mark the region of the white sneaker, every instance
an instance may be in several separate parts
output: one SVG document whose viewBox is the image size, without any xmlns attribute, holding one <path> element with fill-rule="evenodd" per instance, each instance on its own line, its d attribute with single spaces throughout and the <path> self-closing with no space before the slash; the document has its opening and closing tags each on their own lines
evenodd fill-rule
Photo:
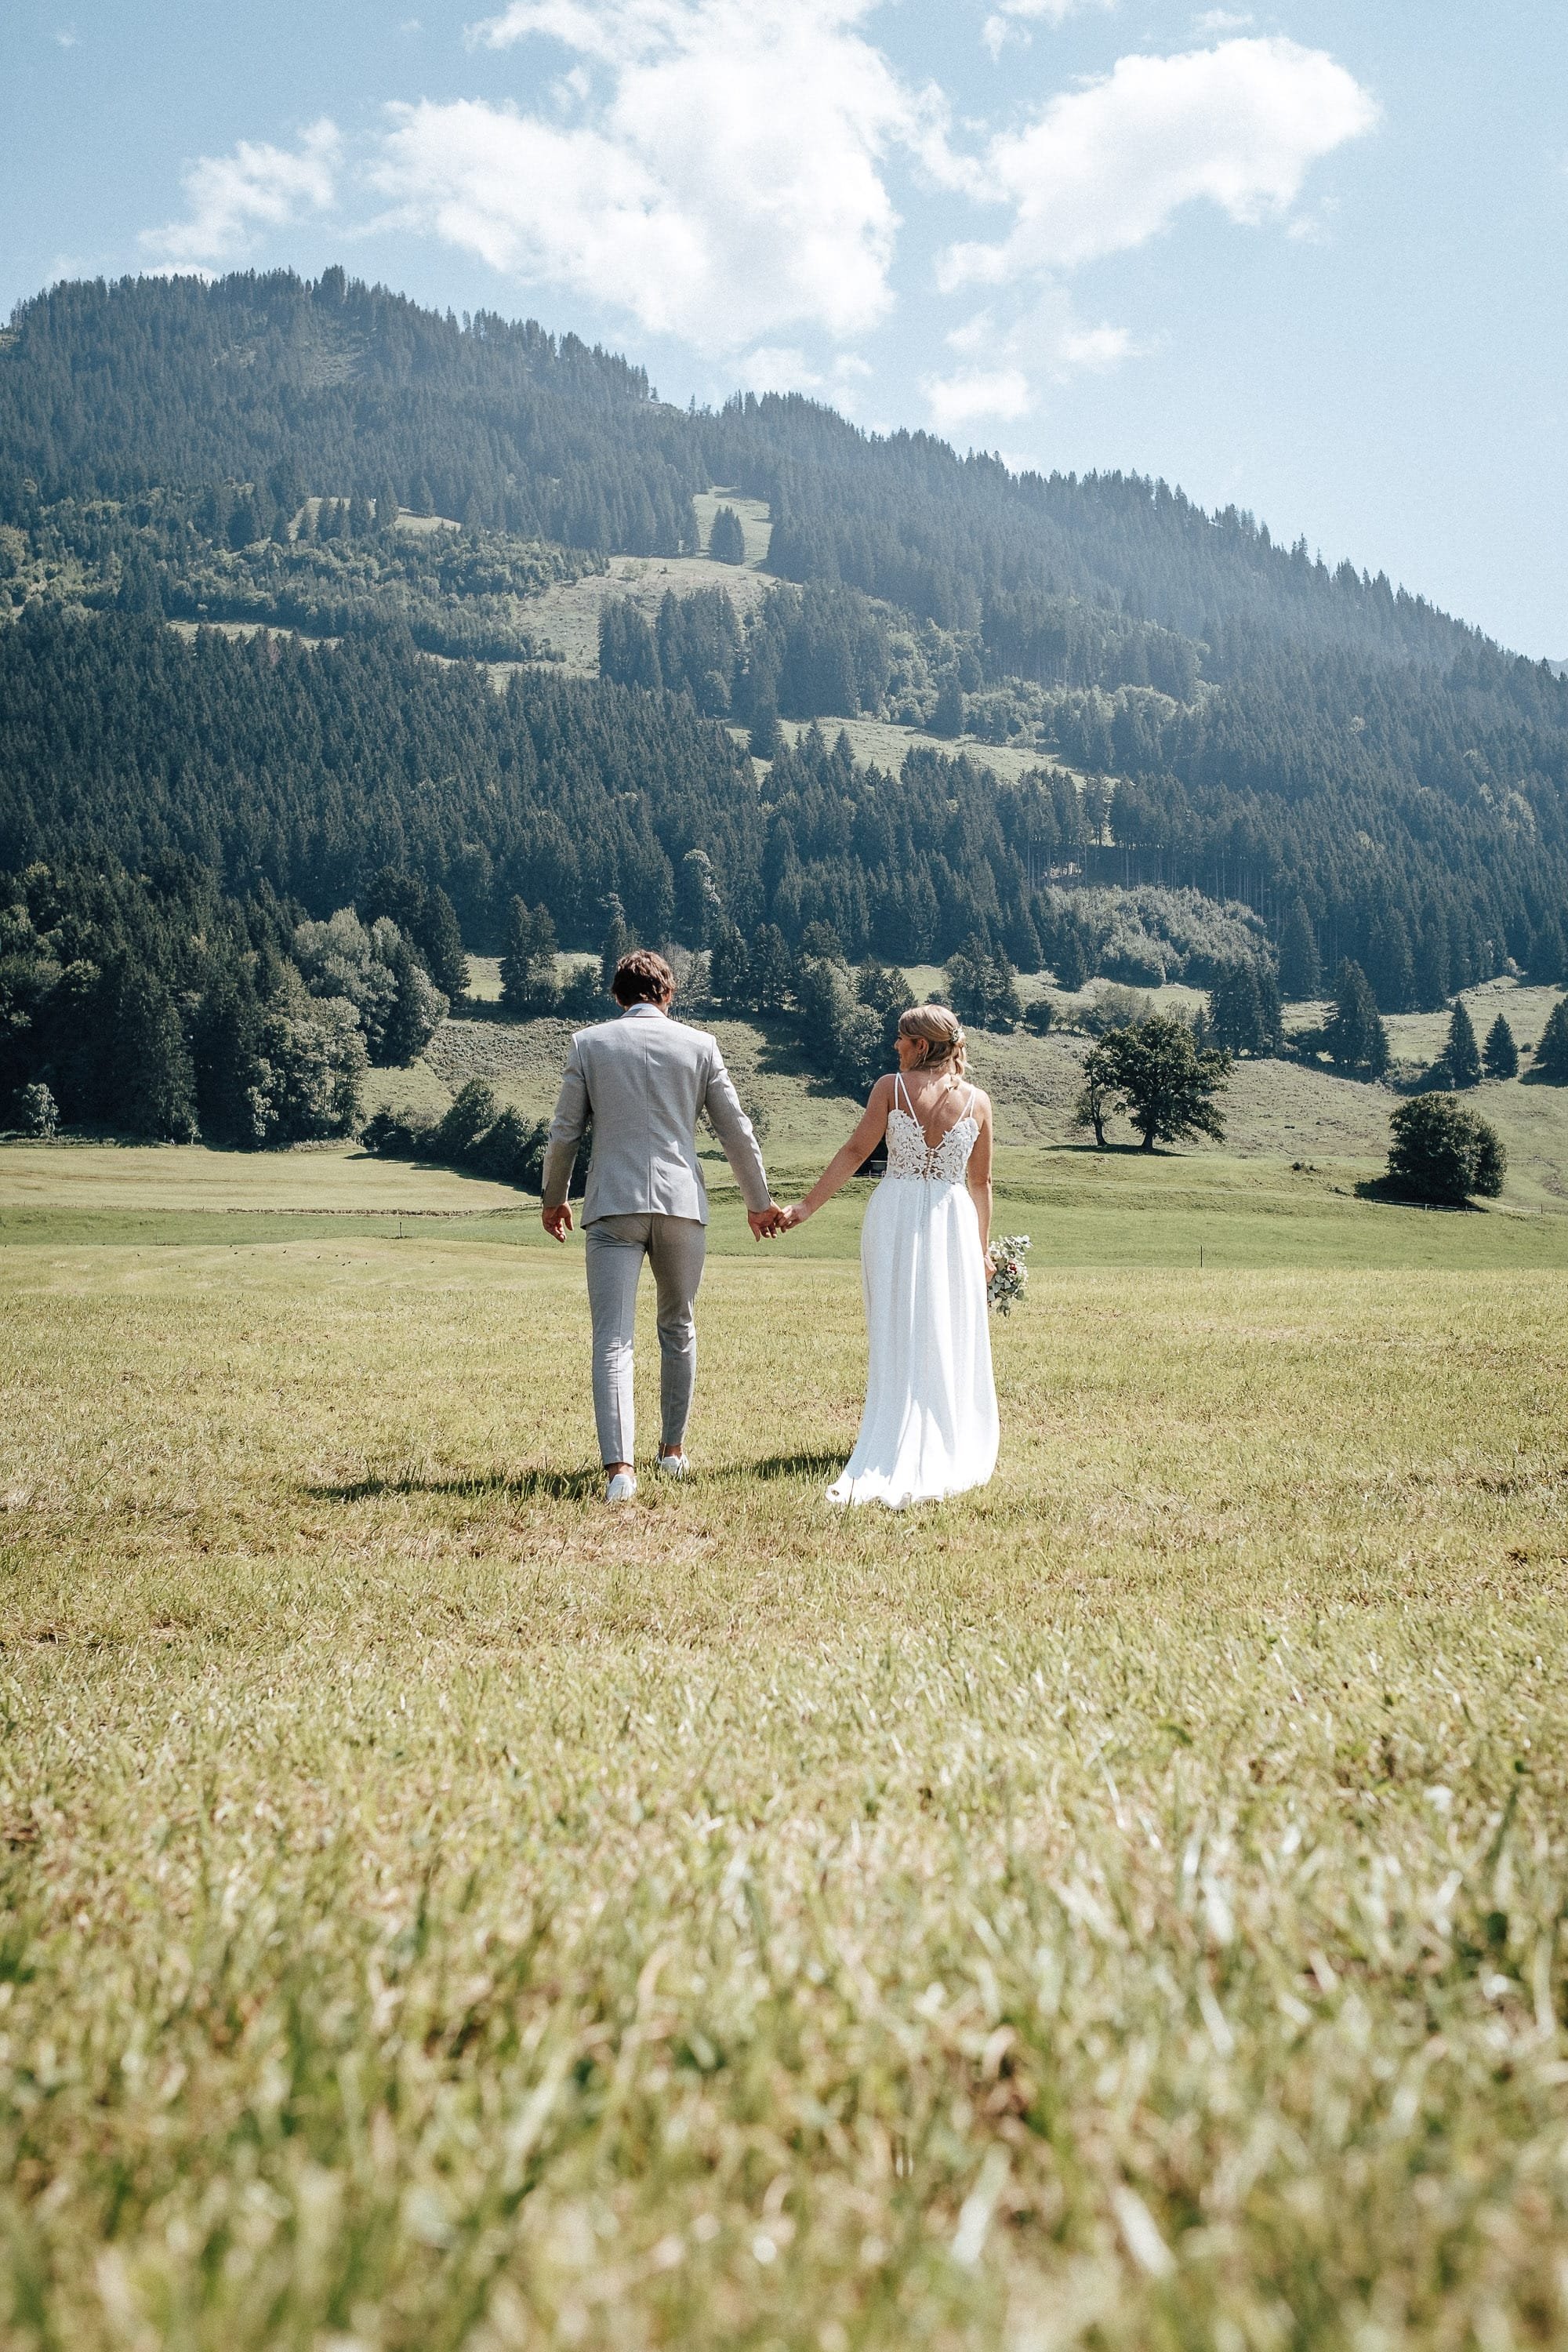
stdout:
<svg viewBox="0 0 1568 2352">
<path fill-rule="evenodd" d="M 637 1490 L 637 1484 L 635 1475 L 630 1472 L 619 1472 L 608 1483 L 605 1499 L 607 1504 L 614 1505 L 628 1502 L 635 1497 Z"/>
<path fill-rule="evenodd" d="M 689 1456 L 683 1452 L 672 1454 L 661 1454 L 658 1458 L 658 1468 L 663 1475 L 675 1479 L 684 1479 L 692 1475 L 692 1467 Z"/>
</svg>

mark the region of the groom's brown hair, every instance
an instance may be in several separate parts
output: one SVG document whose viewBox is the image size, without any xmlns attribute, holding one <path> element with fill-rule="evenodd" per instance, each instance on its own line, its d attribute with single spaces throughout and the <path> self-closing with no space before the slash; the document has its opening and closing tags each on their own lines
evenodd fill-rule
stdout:
<svg viewBox="0 0 1568 2352">
<path fill-rule="evenodd" d="M 676 985 L 674 973 L 665 959 L 651 950 L 637 950 L 622 958 L 616 965 L 611 989 L 616 1001 L 625 1008 L 638 1003 L 666 1003 L 673 998 Z"/>
</svg>

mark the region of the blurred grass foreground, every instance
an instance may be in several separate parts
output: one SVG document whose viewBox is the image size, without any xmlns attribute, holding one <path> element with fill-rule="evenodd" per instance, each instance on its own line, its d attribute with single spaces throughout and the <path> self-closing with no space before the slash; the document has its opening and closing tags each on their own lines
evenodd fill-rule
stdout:
<svg viewBox="0 0 1568 2352">
<path fill-rule="evenodd" d="M 1494 1220 L 1410 1218 L 1391 1264 L 1291 1243 L 1283 1213 L 1268 1264 L 1105 1263 L 1053 1242 L 1047 1201 L 1002 1216 L 1037 1237 L 1027 1305 L 994 1330 L 1005 1442 L 997 1480 L 979 1496 L 904 1517 L 832 1514 L 820 1493 L 852 1439 L 864 1363 L 857 1276 L 847 1255 L 716 1254 L 703 1294 L 697 1480 L 607 1516 L 594 1479 L 581 1267 L 500 1223 L 445 1223 L 440 1174 L 319 1162 L 223 1163 L 233 1197 L 170 1188 L 199 1154 L 103 1155 L 93 1201 L 5 1187 L 0 1237 L 0 2105 L 4 2341 L 32 2352 L 502 2352 L 502 2347 L 1018 2347 L 1018 2352 L 1539 2347 L 1568 2341 L 1568 1839 L 1564 1802 L 1566 1275 L 1542 1255 L 1475 1255 Z"/>
</svg>

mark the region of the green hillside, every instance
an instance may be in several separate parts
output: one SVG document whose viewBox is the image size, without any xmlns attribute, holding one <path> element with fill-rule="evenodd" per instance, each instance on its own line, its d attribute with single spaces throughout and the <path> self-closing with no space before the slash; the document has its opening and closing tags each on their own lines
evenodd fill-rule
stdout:
<svg viewBox="0 0 1568 2352">
<path fill-rule="evenodd" d="M 1348 961 L 1363 973 L 1409 1082 L 1456 995 L 1568 981 L 1568 685 L 1410 597 L 1134 476 L 1023 478 L 919 436 L 867 436 L 810 402 L 743 399 L 714 416 L 660 404 L 637 367 L 531 323 L 441 319 L 331 270 L 312 286 L 286 275 L 63 287 L 22 307 L 0 339 L 0 1097 L 41 1086 L 67 1122 L 252 1143 L 318 1137 L 352 1126 L 357 1063 L 407 1067 L 463 992 L 463 952 L 496 958 L 522 919 L 579 955 L 634 939 L 730 959 L 725 1013 L 790 1022 L 819 962 L 864 1050 L 832 1055 L 778 1118 L 817 1141 L 826 1070 L 862 1082 L 877 990 L 961 954 L 1071 994 L 1092 978 L 1204 994 L 1245 967 L 1270 1002 L 1324 992 Z M 1381 1109 L 1310 1066 L 1237 1076 L 1232 1129 L 1244 1146 L 1376 1160 Z M 1072 1045 L 1018 1037 L 985 1045 L 1017 1147 L 1061 1144 L 1075 1085 Z M 1553 1181 L 1554 1110 L 1518 1089 L 1501 1117 L 1521 1184 Z M 779 1040 L 756 1048 L 734 1044 L 760 1101 L 784 1076 Z M 736 982 L 737 956 L 775 974 L 762 993 Z M 437 1058 L 495 1052 L 451 1029 Z"/>
</svg>

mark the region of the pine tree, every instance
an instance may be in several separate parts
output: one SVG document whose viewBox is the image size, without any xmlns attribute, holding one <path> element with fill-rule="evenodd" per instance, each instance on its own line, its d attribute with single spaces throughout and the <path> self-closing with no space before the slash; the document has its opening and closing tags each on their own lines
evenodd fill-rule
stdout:
<svg viewBox="0 0 1568 2352">
<path fill-rule="evenodd" d="M 950 671 L 942 679 L 931 721 L 931 732 L 940 737 L 954 740 L 963 732 L 964 712 L 963 696 L 956 671 Z"/>
<path fill-rule="evenodd" d="M 1549 917 L 1535 933 L 1530 965 L 1530 977 L 1540 984 L 1553 985 L 1568 981 L 1568 947 L 1563 924 L 1554 917 Z"/>
<path fill-rule="evenodd" d="M 1482 1064 L 1472 1022 L 1462 997 L 1458 997 L 1453 1007 L 1447 1036 L 1442 1058 L 1453 1087 L 1462 1090 L 1479 1085 L 1482 1075 Z"/>
<path fill-rule="evenodd" d="M 1221 971 L 1208 995 L 1209 1031 L 1215 1045 L 1235 1054 L 1255 1055 L 1268 1053 L 1275 1041 L 1260 990 L 1257 966 L 1250 962 L 1234 964 Z"/>
<path fill-rule="evenodd" d="M 677 880 L 677 931 L 683 943 L 699 950 L 707 947 L 724 914 L 710 856 L 701 848 L 692 848 L 682 859 Z"/>
<path fill-rule="evenodd" d="M 267 1118 L 259 1067 L 261 1009 L 246 963 L 222 962 L 205 995 L 195 1026 L 194 1058 L 197 1110 L 203 1134 L 216 1142 L 243 1149 L 255 1148 L 267 1140 Z"/>
<path fill-rule="evenodd" d="M 543 905 L 531 909 L 516 895 L 509 902 L 504 950 L 500 961 L 501 1003 L 511 1013 L 525 1019 L 554 1011 L 559 992 L 556 976 L 557 940 L 554 923 Z"/>
<path fill-rule="evenodd" d="M 784 742 L 777 710 L 770 698 L 762 702 L 753 713 L 748 747 L 752 757 L 767 761 L 775 758 Z"/>
<path fill-rule="evenodd" d="M 1430 912 L 1422 924 L 1415 961 L 1415 994 L 1417 1009 L 1435 1012 L 1447 1002 L 1449 992 L 1449 956 L 1447 923 Z"/>
<path fill-rule="evenodd" d="M 1005 1031 L 1016 1029 L 1024 1018 L 1013 967 L 1005 953 L 994 953 L 984 938 L 975 933 L 947 962 L 945 979 L 952 1008 L 961 1020 L 977 1027 Z"/>
<path fill-rule="evenodd" d="M 1322 1035 L 1331 1058 L 1339 1069 L 1378 1079 L 1387 1070 L 1389 1056 L 1388 1038 L 1370 985 L 1361 967 L 1349 958 L 1342 961 L 1336 980 L 1334 1002 Z"/>
<path fill-rule="evenodd" d="M 385 1018 L 380 1057 L 387 1066 L 408 1067 L 422 1053 L 447 1009 L 447 998 L 436 989 L 406 939 L 399 933 L 387 958 L 396 989 Z"/>
<path fill-rule="evenodd" d="M 468 965 L 455 909 L 446 891 L 437 885 L 429 889 L 415 938 L 434 983 L 455 1005 L 467 995 L 469 978 Z"/>
<path fill-rule="evenodd" d="M 726 921 L 718 928 L 710 953 L 709 983 L 712 996 L 721 1003 L 743 1007 L 750 1000 L 751 980 L 751 961 L 742 934 L 733 923 Z"/>
<path fill-rule="evenodd" d="M 778 1014 L 787 1010 L 793 994 L 794 964 L 784 937 L 777 926 L 765 922 L 756 930 L 750 947 L 750 980 L 751 1000 L 756 1010 L 764 1014 Z"/>
<path fill-rule="evenodd" d="M 1532 1076 L 1552 1085 L 1568 1086 L 1568 997 L 1563 997 L 1552 1007 L 1535 1049 Z"/>
<path fill-rule="evenodd" d="M 151 971 L 133 967 L 121 990 L 116 1045 L 116 1063 L 121 1114 L 132 1130 L 166 1140 L 189 1143 L 197 1134 L 194 1068 L 177 1013 L 166 987 Z"/>
<path fill-rule="evenodd" d="M 607 996 L 612 994 L 615 973 L 621 960 L 633 950 L 637 943 L 626 919 L 624 907 L 618 896 L 611 894 L 608 903 L 609 924 L 600 950 L 600 974 L 603 992 Z"/>
<path fill-rule="evenodd" d="M 1063 926 L 1054 959 L 1054 973 L 1058 985 L 1066 992 L 1076 993 L 1083 989 L 1089 976 L 1089 959 L 1085 950 L 1083 933 L 1076 923 Z"/>
<path fill-rule="evenodd" d="M 252 545 L 268 534 L 268 527 L 263 523 L 254 494 L 247 488 L 237 501 L 229 518 L 226 535 L 230 548 L 237 551 Z"/>
<path fill-rule="evenodd" d="M 657 691 L 664 682 L 658 646 L 647 618 L 630 600 L 608 600 L 601 608 L 599 628 L 599 664 L 602 676 L 623 685 Z"/>
<path fill-rule="evenodd" d="M 375 499 L 375 528 L 380 534 L 391 534 L 395 529 L 400 509 L 397 492 L 390 478 L 384 478 Z"/>
<path fill-rule="evenodd" d="M 733 509 L 726 505 L 717 509 L 710 530 L 709 553 L 712 559 L 731 564 L 742 564 L 745 559 L 744 533 L 739 516 Z"/>
<path fill-rule="evenodd" d="M 1408 929 L 1397 908 L 1386 911 L 1378 925 L 1374 936 L 1376 999 L 1381 1011 L 1395 1013 L 1409 1011 L 1415 997 L 1415 974 Z"/>
<path fill-rule="evenodd" d="M 1483 1063 L 1487 1076 L 1495 1080 L 1508 1080 L 1516 1076 L 1519 1069 L 1519 1055 L 1516 1041 L 1506 1016 L 1500 1011 L 1488 1033 L 1483 1051 Z"/>
<path fill-rule="evenodd" d="M 1321 968 L 1313 925 L 1304 901 L 1297 897 L 1287 917 L 1279 940 L 1279 986 L 1286 1000 L 1293 1002 L 1318 998 L 1321 986 Z"/>
</svg>

